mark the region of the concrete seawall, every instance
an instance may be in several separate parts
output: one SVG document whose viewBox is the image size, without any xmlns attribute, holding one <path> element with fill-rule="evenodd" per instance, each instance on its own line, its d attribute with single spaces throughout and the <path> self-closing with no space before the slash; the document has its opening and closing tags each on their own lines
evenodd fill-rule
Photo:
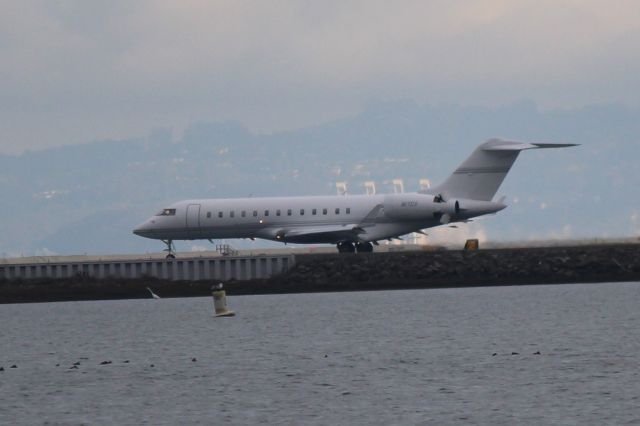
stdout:
<svg viewBox="0 0 640 426">
<path fill-rule="evenodd" d="M 108 279 L 127 279 L 154 278 L 173 281 L 226 280 L 240 280 L 263 279 L 287 272 L 294 262 L 294 256 L 291 254 L 224 256 L 216 254 L 192 254 L 172 259 L 165 259 L 164 255 L 140 256 L 69 256 L 9 259 L 0 261 L 0 280 L 36 280 L 69 279 L 80 277 L 103 280 Z"/>
<path fill-rule="evenodd" d="M 420 288 L 535 284 L 610 282 L 617 281 L 640 281 L 640 244 L 608 245 L 535 248 L 519 248 L 466 251 L 424 251 L 393 253 L 353 254 L 298 254 L 281 273 L 258 279 L 243 279 L 229 275 L 224 279 L 228 294 L 252 294 L 374 290 Z M 142 276 L 132 279 L 112 277 L 100 279 L 84 275 L 54 279 L 47 278 L 24 280 L 0 280 L 0 303 L 31 302 L 35 301 L 140 298 L 149 297 L 147 286 L 163 297 L 202 296 L 210 294 L 210 286 L 221 279 L 179 280 Z"/>
</svg>

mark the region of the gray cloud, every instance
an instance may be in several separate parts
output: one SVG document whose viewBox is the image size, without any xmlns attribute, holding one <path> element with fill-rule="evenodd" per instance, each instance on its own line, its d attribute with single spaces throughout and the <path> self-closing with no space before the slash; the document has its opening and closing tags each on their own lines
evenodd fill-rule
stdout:
<svg viewBox="0 0 640 426">
<path fill-rule="evenodd" d="M 196 120 L 235 119 L 260 132 L 287 129 L 355 113 L 370 99 L 411 99 L 426 103 L 449 102 L 494 105 L 528 97 L 544 107 L 574 107 L 598 102 L 638 104 L 640 61 L 640 9 L 635 1 L 604 2 L 600 1 L 409 1 L 392 4 L 384 1 L 270 2 L 226 1 L 150 1 L 116 1 L 102 2 L 60 1 L 4 2 L 0 16 L 0 151 L 7 152 L 111 137 L 116 138 L 145 134 L 153 127 L 168 126 L 179 129 Z"/>
</svg>

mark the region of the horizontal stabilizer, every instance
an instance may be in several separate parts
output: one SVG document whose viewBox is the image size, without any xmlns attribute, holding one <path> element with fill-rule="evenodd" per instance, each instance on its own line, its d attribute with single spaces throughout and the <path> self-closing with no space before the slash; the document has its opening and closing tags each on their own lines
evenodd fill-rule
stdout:
<svg viewBox="0 0 640 426">
<path fill-rule="evenodd" d="M 513 141 L 506 141 L 494 139 L 485 144 L 482 148 L 483 151 L 520 151 L 530 149 L 555 148 L 562 148 L 567 147 L 578 146 L 578 144 L 562 144 L 540 143 L 524 143 Z"/>
<path fill-rule="evenodd" d="M 579 146 L 579 144 L 561 144 L 541 143 L 534 143 L 531 145 L 535 145 L 536 148 L 559 148 L 568 147 Z"/>
</svg>

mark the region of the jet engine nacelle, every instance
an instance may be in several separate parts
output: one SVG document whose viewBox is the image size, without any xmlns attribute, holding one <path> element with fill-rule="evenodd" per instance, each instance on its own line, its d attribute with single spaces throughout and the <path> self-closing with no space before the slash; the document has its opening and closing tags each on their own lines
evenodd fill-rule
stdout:
<svg viewBox="0 0 640 426">
<path fill-rule="evenodd" d="M 385 215 L 393 219 L 408 220 L 421 220 L 434 219 L 438 220 L 443 224 L 451 222 L 458 221 L 486 214 L 491 214 L 503 209 L 507 206 L 501 202 L 496 202 L 479 200 L 461 199 L 452 199 L 446 200 L 440 195 L 435 195 L 416 193 L 408 194 L 393 194 L 385 195 L 384 202 L 384 207 Z"/>
<path fill-rule="evenodd" d="M 447 214 L 451 217 L 459 213 L 460 209 L 460 203 L 455 200 L 444 201 L 433 195 L 416 193 L 408 194 L 389 194 L 384 196 L 384 209 L 385 215 L 393 219 L 408 220 L 421 220 L 437 218 L 443 215 Z"/>
</svg>

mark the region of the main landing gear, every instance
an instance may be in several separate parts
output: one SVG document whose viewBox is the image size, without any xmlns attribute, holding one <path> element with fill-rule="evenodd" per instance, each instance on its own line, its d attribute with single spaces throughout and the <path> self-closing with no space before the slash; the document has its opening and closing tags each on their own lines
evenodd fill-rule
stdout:
<svg viewBox="0 0 640 426">
<path fill-rule="evenodd" d="M 355 248 L 358 253 L 369 253 L 373 252 L 373 247 L 372 243 L 368 242 L 359 242 L 358 244 L 357 242 Z"/>
<path fill-rule="evenodd" d="M 167 245 L 167 249 L 162 250 L 167 252 L 166 259 L 175 259 L 174 248 L 173 241 L 169 239 L 170 240 L 161 240 Z"/>
<path fill-rule="evenodd" d="M 361 253 L 369 253 L 373 252 L 373 245 L 368 242 L 359 242 L 354 244 L 348 241 L 338 242 L 337 246 L 339 253 L 352 253 L 356 252 Z"/>
<path fill-rule="evenodd" d="M 337 248 L 340 254 L 341 253 L 353 253 L 355 252 L 355 248 L 352 242 L 345 241 L 344 242 L 340 242 L 337 244 Z"/>
</svg>

